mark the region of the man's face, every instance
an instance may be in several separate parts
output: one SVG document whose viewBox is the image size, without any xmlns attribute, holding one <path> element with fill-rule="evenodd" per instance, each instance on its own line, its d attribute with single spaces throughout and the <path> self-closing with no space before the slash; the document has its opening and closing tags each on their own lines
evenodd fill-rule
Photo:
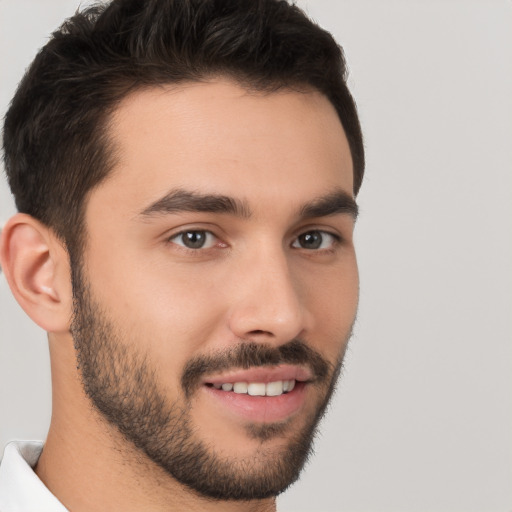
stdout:
<svg viewBox="0 0 512 512">
<path fill-rule="evenodd" d="M 314 430 L 332 392 L 355 317 L 358 297 L 358 277 L 353 241 L 352 165 L 348 144 L 336 112 L 328 100 L 317 92 L 302 93 L 286 90 L 270 94 L 250 93 L 233 82 L 222 81 L 146 90 L 124 99 L 109 126 L 118 159 L 111 176 L 91 193 L 86 210 L 87 247 L 74 283 L 77 303 L 72 329 L 86 392 L 102 415 L 119 429 L 130 447 L 136 446 L 145 456 L 168 471 L 173 477 L 203 495 L 221 499 L 253 499 L 275 495 L 296 479 L 309 450 Z"/>
</svg>

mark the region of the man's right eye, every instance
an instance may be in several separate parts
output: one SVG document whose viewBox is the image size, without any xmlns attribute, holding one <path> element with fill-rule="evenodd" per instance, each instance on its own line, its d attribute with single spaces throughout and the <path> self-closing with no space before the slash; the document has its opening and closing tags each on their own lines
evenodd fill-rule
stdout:
<svg viewBox="0 0 512 512">
<path fill-rule="evenodd" d="M 190 249 L 206 249 L 214 247 L 218 241 L 214 234 L 205 230 L 187 230 L 176 234 L 169 238 L 169 241 L 177 245 Z"/>
</svg>

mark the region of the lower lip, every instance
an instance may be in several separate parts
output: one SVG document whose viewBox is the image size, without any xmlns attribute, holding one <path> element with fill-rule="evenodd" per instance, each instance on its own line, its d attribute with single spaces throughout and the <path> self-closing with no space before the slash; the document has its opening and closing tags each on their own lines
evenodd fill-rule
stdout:
<svg viewBox="0 0 512 512">
<path fill-rule="evenodd" d="M 306 383 L 302 382 L 297 382 L 295 388 L 290 392 L 275 397 L 261 396 L 251 396 L 247 394 L 238 394 L 232 391 L 223 391 L 207 386 L 203 386 L 203 389 L 226 410 L 249 421 L 261 423 L 271 423 L 284 421 L 299 411 L 303 406 L 305 398 L 305 393 Z"/>
</svg>

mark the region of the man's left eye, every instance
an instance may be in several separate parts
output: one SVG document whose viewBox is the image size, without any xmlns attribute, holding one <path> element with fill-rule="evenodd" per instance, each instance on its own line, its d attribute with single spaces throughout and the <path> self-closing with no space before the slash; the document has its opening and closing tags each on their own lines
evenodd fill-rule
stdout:
<svg viewBox="0 0 512 512">
<path fill-rule="evenodd" d="M 190 249 L 205 249 L 213 247 L 217 240 L 213 233 L 205 230 L 188 230 L 179 233 L 171 237 L 169 241 L 177 245 Z"/>
<path fill-rule="evenodd" d="M 315 230 L 306 232 L 298 236 L 292 244 L 292 247 L 311 250 L 331 249 L 340 239 L 334 235 L 324 231 Z"/>
</svg>

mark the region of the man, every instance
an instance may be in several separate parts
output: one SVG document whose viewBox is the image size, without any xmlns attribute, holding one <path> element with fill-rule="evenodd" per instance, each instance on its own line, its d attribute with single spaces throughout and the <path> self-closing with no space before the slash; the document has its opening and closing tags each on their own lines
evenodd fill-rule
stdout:
<svg viewBox="0 0 512 512">
<path fill-rule="evenodd" d="M 30 317 L 48 332 L 52 371 L 53 403 L 52 420 L 46 443 L 13 443 L 7 446 L 0 471 L 0 510 L 150 510 L 275 511 L 275 497 L 297 479 L 310 450 L 315 429 L 333 392 L 357 310 L 358 276 L 352 236 L 364 166 L 362 138 L 355 106 L 347 87 L 344 57 L 333 39 L 290 3 L 274 0 L 116 0 L 110 4 L 89 8 L 67 21 L 40 52 L 21 83 L 6 116 L 4 134 L 5 169 L 19 212 L 2 229 L 1 262 L 14 296 Z"/>
</svg>

